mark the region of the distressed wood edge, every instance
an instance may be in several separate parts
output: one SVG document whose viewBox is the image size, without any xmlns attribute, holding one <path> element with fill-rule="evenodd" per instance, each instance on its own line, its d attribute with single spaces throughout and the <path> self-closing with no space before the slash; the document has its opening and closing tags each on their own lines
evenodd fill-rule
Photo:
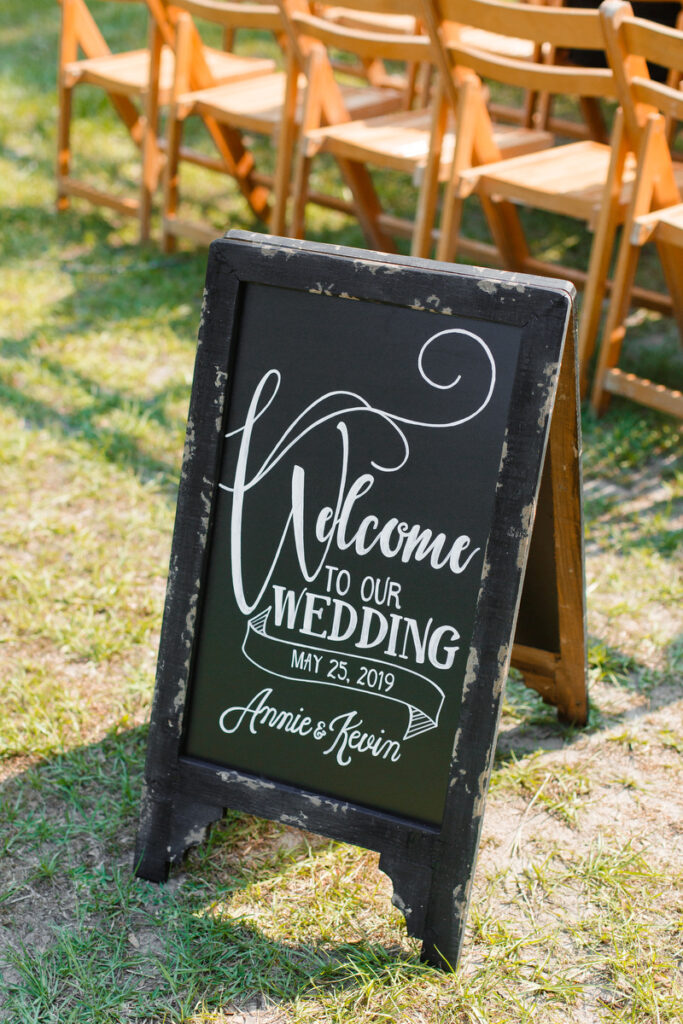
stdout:
<svg viewBox="0 0 683 1024">
<path fill-rule="evenodd" d="M 404 856 L 399 856 L 385 852 L 380 855 L 379 869 L 391 879 L 393 890 L 391 904 L 400 911 L 405 921 L 408 934 L 417 939 L 423 938 L 427 914 L 432 877 L 431 866 Z"/>
<path fill-rule="evenodd" d="M 433 304 L 412 305 L 386 285 L 406 279 L 396 271 L 405 268 L 412 272 L 412 280 L 427 284 L 429 278 L 441 281 L 456 298 L 461 294 L 469 301 L 453 312 L 462 318 L 485 314 L 472 306 L 471 286 L 473 277 L 481 284 L 481 309 L 490 308 L 494 297 L 507 299 L 505 314 L 499 321 L 527 330 L 529 321 L 529 302 L 532 294 L 542 308 L 535 320 L 557 315 L 558 302 L 565 310 L 573 304 L 574 290 L 572 284 L 516 275 L 514 283 L 494 272 L 466 268 L 454 270 L 453 265 L 383 256 L 339 247 L 291 243 L 275 246 L 265 243 L 270 255 L 277 260 L 278 282 L 258 268 L 264 253 L 264 236 L 235 233 L 239 237 L 227 240 L 232 254 L 228 257 L 224 238 L 211 245 L 205 302 L 211 279 L 225 283 L 226 273 L 234 283 L 231 312 L 222 318 L 213 310 L 203 309 L 196 365 L 205 367 L 202 345 L 230 329 L 225 324 L 234 322 L 239 281 L 253 280 L 284 287 L 305 288 L 307 283 L 293 257 L 302 250 L 328 259 L 328 264 L 341 272 L 345 287 L 358 277 L 358 271 L 366 270 L 361 299 L 401 305 L 405 308 L 431 309 Z M 468 835 L 467 810 L 460 806 L 457 814 L 449 813 L 448 802 L 440 834 L 427 837 L 421 853 L 413 847 L 414 823 L 400 819 L 397 825 L 403 840 L 389 844 L 389 850 L 377 841 L 369 847 L 379 849 L 385 867 L 395 886 L 396 905 L 410 908 L 406 918 L 412 933 L 424 938 L 423 957 L 438 966 L 455 967 L 459 956 L 494 746 L 491 742 L 485 755 L 483 771 L 479 773 L 477 790 L 468 802 L 477 813 L 472 816 Z M 162 640 L 146 771 L 147 799 L 151 799 L 157 821 L 164 818 L 167 801 L 175 802 L 179 798 L 178 767 L 182 728 L 182 715 L 190 669 L 190 658 L 187 652 L 182 665 L 185 689 L 170 695 L 166 679 L 169 669 L 162 656 L 164 649 Z M 443 864 L 454 849 L 459 865 L 466 861 L 465 883 L 444 893 L 443 877 L 435 884 L 443 874 Z M 191 470 L 196 469 L 189 445 L 195 425 L 190 415 L 179 501 L 192 499 Z M 183 855 L 182 844 L 189 834 L 172 821 L 166 825 L 168 864 Z M 228 800 L 216 799 L 215 803 L 203 804 L 198 828 L 204 828 L 223 814 L 223 805 L 235 806 Z M 441 917 L 456 908 L 445 940 L 434 941 L 433 919 L 436 906 Z M 170 632 L 167 615 L 182 623 L 173 605 L 176 580 L 170 578 L 162 637 Z M 498 658 L 496 678 L 508 665 L 517 608 L 516 604 L 507 643 L 498 646 L 508 652 L 502 660 Z M 431 874 L 431 888 L 425 905 L 423 879 L 418 886 L 409 880 L 416 867 Z M 194 637 L 195 620 L 200 608 L 200 571 L 189 609 L 193 619 L 189 648 Z M 234 347 L 230 336 L 220 349 L 223 364 L 213 368 L 226 375 L 229 355 Z M 539 417 L 546 433 L 555 393 L 551 398 L 546 394 Z M 344 828 L 339 838 L 367 846 L 359 836 Z M 138 834 L 141 844 L 152 832 L 149 808 L 146 823 Z M 500 692 L 494 694 L 498 709 L 490 734 L 495 740 L 500 706 Z M 255 812 L 279 820 L 286 820 L 261 805 Z M 212 523 L 214 487 L 206 512 L 209 531 Z M 319 292 L 353 299 L 352 294 L 327 290 L 321 285 Z M 194 554 L 193 568 L 203 567 L 203 556 Z M 156 772 L 160 754 L 166 755 L 163 771 Z M 517 603 L 521 592 L 521 573 L 516 588 Z M 171 711 L 168 723 L 162 722 L 163 713 Z M 448 315 L 451 311 L 436 307 L 433 311 Z M 178 554 L 175 530 L 172 554 Z M 457 820 L 464 820 L 466 828 L 458 830 Z M 329 836 L 329 828 L 312 828 Z M 537 487 L 545 446 L 538 465 Z M 381 812 L 368 812 L 376 817 L 388 817 Z M 229 387 L 224 380 L 221 391 L 226 394 Z M 513 539 L 519 540 L 519 531 L 513 531 Z M 529 534 L 522 529 L 528 547 Z M 144 865 L 153 863 L 150 853 Z M 193 396 L 194 407 L 202 403 Z M 495 629 L 498 635 L 502 630 L 498 622 Z M 187 822 L 184 811 L 179 820 Z M 519 548 L 516 552 L 517 563 L 519 567 Z M 309 292 L 319 290 L 309 285 Z M 333 800 L 339 806 L 345 801 Z"/>
<path fill-rule="evenodd" d="M 175 792 L 163 800 L 155 799 L 145 787 L 143 792 L 140 822 L 136 840 L 134 867 L 136 877 L 158 883 L 167 881 L 171 866 L 180 862 L 190 849 L 201 844 L 207 838 L 210 826 L 224 816 L 226 808 L 198 801 L 194 798 L 182 798 Z"/>
<path fill-rule="evenodd" d="M 445 969 L 457 967 L 462 947 L 499 721 L 505 680 L 508 674 L 526 564 L 560 374 L 569 326 L 573 315 L 573 298 L 564 292 L 556 294 L 552 319 L 532 315 L 522 333 L 516 392 L 508 416 L 515 429 L 508 432 L 499 478 L 492 533 L 487 546 L 485 567 L 496 554 L 496 573 L 484 570 L 478 603 L 459 728 L 455 740 L 448 789 L 460 788 L 461 800 L 447 799 L 440 841 L 441 859 L 435 864 L 432 889 L 425 924 L 423 958 Z M 537 365 L 544 366 L 542 393 L 526 404 L 523 396 L 533 394 Z M 450 919 L 443 909 L 450 905 L 454 909 Z M 505 580 L 500 566 L 508 566 Z M 519 528 L 509 528 L 515 518 Z"/>
<path fill-rule="evenodd" d="M 232 351 L 231 328 L 238 310 L 238 280 L 211 261 L 207 269 L 200 321 L 192 391 L 189 406 L 160 638 L 144 775 L 144 788 L 136 846 L 136 872 L 148 871 L 154 881 L 167 878 L 169 863 L 178 858 L 171 808 L 177 794 L 177 776 L 194 641 L 201 608 L 202 582 L 208 551 L 226 405 L 225 398 Z M 209 446 L 205 460 L 197 458 L 198 438 Z M 214 307 L 209 308 L 209 295 L 217 296 Z"/>
<path fill-rule="evenodd" d="M 514 643 L 511 664 L 522 672 L 525 684 L 538 692 L 546 702 L 556 707 L 559 720 L 567 725 L 586 726 L 588 718 L 586 601 L 585 596 L 585 563 L 581 465 L 582 440 L 581 435 L 577 330 L 576 318 L 572 311 L 560 372 L 544 465 L 539 504 L 545 500 L 551 509 L 555 584 L 555 592 L 547 598 L 554 601 L 557 613 L 558 634 L 556 646 L 547 649 Z"/>
<path fill-rule="evenodd" d="M 473 280 L 481 283 L 485 292 L 490 285 L 499 286 L 503 292 L 512 294 L 530 289 L 552 293 L 563 292 L 572 300 L 576 300 L 577 290 L 572 281 L 527 273 L 506 271 L 485 267 L 440 261 L 432 259 L 401 255 L 321 242 L 299 240 L 262 233 L 231 229 L 212 243 L 219 259 L 225 243 L 241 243 L 267 256 L 280 252 L 287 260 L 305 254 L 315 254 L 332 257 L 343 257 L 345 261 L 370 266 L 374 265 L 388 274 L 401 270 L 411 270 L 454 279 L 470 284 Z"/>
</svg>

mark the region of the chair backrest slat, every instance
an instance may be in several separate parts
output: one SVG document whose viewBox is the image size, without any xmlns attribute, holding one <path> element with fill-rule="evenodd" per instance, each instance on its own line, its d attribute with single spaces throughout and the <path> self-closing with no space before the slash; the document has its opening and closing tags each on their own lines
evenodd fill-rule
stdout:
<svg viewBox="0 0 683 1024">
<path fill-rule="evenodd" d="M 630 52 L 644 56 L 650 61 L 665 67 L 683 71 L 683 49 L 682 45 L 683 33 L 673 28 L 666 27 L 647 19 L 633 17 L 623 22 L 623 34 L 624 42 Z"/>
<path fill-rule="evenodd" d="M 547 93 L 599 98 L 615 98 L 615 89 L 612 72 L 605 68 L 592 69 L 533 62 L 526 58 L 518 59 L 485 51 L 481 51 L 465 42 L 452 41 L 446 47 L 455 62 L 474 71 L 483 78 L 490 78 L 508 85 Z"/>
<path fill-rule="evenodd" d="M 598 11 L 593 9 L 563 8 L 552 5 L 496 0 L 422 0 L 425 24 L 432 38 L 438 42 L 438 57 L 442 72 L 457 80 L 470 70 L 483 78 L 539 94 L 576 96 L 585 99 L 616 98 L 616 89 L 610 69 L 575 67 L 555 58 L 556 51 L 574 47 L 596 51 L 604 59 L 604 39 Z M 476 44 L 479 30 L 495 31 L 501 37 L 526 43 L 526 51 L 517 57 L 510 47 L 484 49 Z"/>
<path fill-rule="evenodd" d="M 649 79 L 635 77 L 631 82 L 633 98 L 639 103 L 656 109 L 661 113 L 675 120 L 683 120 L 683 93 L 677 89 L 672 89 L 665 84 Z"/>
<path fill-rule="evenodd" d="M 650 63 L 679 72 L 683 71 L 683 33 L 634 16 L 630 4 L 615 0 L 607 0 L 600 7 L 608 57 L 613 68 L 628 131 L 632 136 L 632 144 L 637 148 L 636 136 L 650 114 L 657 111 L 676 120 L 683 120 L 683 93 L 677 88 L 650 78 L 646 64 Z"/>
<path fill-rule="evenodd" d="M 173 6 L 184 10 L 193 16 L 228 28 L 265 29 L 272 32 L 282 31 L 282 21 L 279 6 L 275 4 L 243 3 L 226 0 L 173 0 Z"/>
<path fill-rule="evenodd" d="M 596 98 L 615 98 L 616 92 L 611 71 L 606 68 L 575 67 L 548 59 L 548 51 L 575 47 L 604 53 L 604 40 L 597 10 L 560 8 L 529 3 L 511 3 L 498 0 L 423 0 L 426 22 L 432 34 L 438 34 L 451 66 L 474 71 L 483 78 L 541 93 L 558 94 Z M 518 58 L 511 54 L 477 47 L 476 36 L 464 29 L 494 30 L 498 35 L 528 41 L 530 54 Z"/>
<path fill-rule="evenodd" d="M 396 16 L 415 18 L 419 13 L 419 0 L 339 0 L 335 0 L 334 4 L 329 6 L 326 11 L 334 16 L 334 20 L 338 21 L 342 12 L 346 10 L 351 18 L 360 13 L 367 15 L 380 15 L 392 29 L 396 26 Z M 378 19 L 374 18 L 372 22 L 377 23 Z"/>
<path fill-rule="evenodd" d="M 354 28 L 313 15 L 295 11 L 290 18 L 298 33 L 305 35 L 318 41 L 328 48 L 335 48 L 355 54 L 360 57 L 373 58 L 380 55 L 384 60 L 414 61 L 429 60 L 432 44 L 426 35 L 410 35 L 402 31 L 394 32 L 379 31 L 371 28 L 364 30 Z"/>
<path fill-rule="evenodd" d="M 604 44 L 597 12 L 590 9 L 568 8 L 533 3 L 507 2 L 503 0 L 440 0 L 439 7 L 442 17 L 448 21 L 491 31 L 506 36 L 528 39 L 540 44 L 545 42 L 557 47 L 603 50 Z"/>
</svg>

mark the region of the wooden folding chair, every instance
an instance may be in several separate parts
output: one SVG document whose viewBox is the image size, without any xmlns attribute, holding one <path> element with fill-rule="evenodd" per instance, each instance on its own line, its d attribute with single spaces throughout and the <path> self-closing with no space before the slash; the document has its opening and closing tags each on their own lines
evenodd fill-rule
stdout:
<svg viewBox="0 0 683 1024">
<path fill-rule="evenodd" d="M 57 207 L 61 210 L 67 209 L 72 195 L 139 219 L 141 240 L 149 237 L 151 200 L 159 178 L 164 159 L 157 138 L 158 105 L 165 105 L 170 98 L 174 67 L 173 47 L 175 38 L 168 11 L 160 0 L 145 0 L 151 14 L 149 47 L 112 54 L 85 0 L 59 0 L 62 7 L 62 23 L 59 48 L 58 101 Z M 139 195 L 135 197 L 95 186 L 72 175 L 71 129 L 73 89 L 80 84 L 87 84 L 103 90 L 108 96 L 142 157 L 141 181 Z M 272 69 L 272 62 L 241 57 L 202 46 L 199 56 L 218 80 L 239 79 Z M 131 0 L 107 0 L 108 3 L 129 3 Z"/>
<path fill-rule="evenodd" d="M 290 232 L 296 238 L 305 234 L 305 211 L 307 203 L 317 201 L 307 188 L 312 161 L 320 153 L 332 154 L 353 197 L 353 203 L 345 208 L 357 218 L 371 247 L 383 251 L 396 251 L 395 237 L 410 237 L 412 254 L 429 255 L 439 182 L 447 179 L 454 147 L 453 115 L 438 86 L 428 108 L 420 98 L 417 108 L 407 109 L 409 97 L 399 109 L 376 117 L 354 118 L 334 77 L 332 54 L 344 51 L 359 60 L 399 61 L 408 67 L 434 66 L 433 46 L 422 30 L 410 33 L 394 19 L 414 19 L 419 10 L 414 0 L 395 0 L 390 6 L 392 19 L 384 21 L 384 12 L 390 9 L 384 0 L 361 0 L 345 5 L 346 16 L 337 15 L 334 23 L 317 16 L 304 0 L 283 0 L 294 42 L 306 67 L 307 86 L 301 137 L 294 173 L 294 207 Z M 410 175 L 416 185 L 417 206 L 414 219 L 399 217 L 383 209 L 368 168 L 392 169 Z M 505 152 L 522 152 L 550 144 L 549 134 L 506 124 L 496 135 Z"/>
<path fill-rule="evenodd" d="M 497 33 L 531 41 L 537 47 L 578 47 L 605 52 L 599 11 L 482 0 L 423 0 L 425 22 L 438 49 L 444 75 L 459 93 L 458 134 L 452 177 L 447 187 L 437 256 L 451 261 L 456 255 L 464 200 L 475 194 L 482 204 L 496 247 L 496 256 L 506 269 L 564 277 L 585 288 L 580 333 L 580 355 L 582 364 L 596 334 L 617 226 L 624 218 L 629 192 L 623 186 L 633 177 L 619 116 L 615 122 L 610 146 L 590 139 L 560 145 L 535 153 L 502 160 L 496 152 L 477 77 L 548 94 L 600 100 L 617 98 L 612 72 L 607 68 L 582 68 L 500 56 L 471 46 L 458 23 L 479 28 L 494 25 Z M 595 231 L 587 272 L 532 257 L 516 205 L 571 216 Z"/>
<path fill-rule="evenodd" d="M 419 18 L 415 15 L 361 11 L 340 7 L 324 7 L 315 5 L 315 12 L 351 27 L 366 29 L 373 27 L 378 31 L 403 32 L 414 35 L 419 29 Z M 510 98 L 489 101 L 489 109 L 497 121 L 506 122 L 556 131 L 556 127 L 549 125 L 549 113 L 546 97 L 525 91 L 517 104 Z M 541 55 L 540 50 L 527 40 L 515 39 L 498 34 L 494 31 L 470 28 L 463 25 L 462 30 L 472 45 L 484 50 L 492 50 L 502 55 L 523 59 L 553 58 L 550 51 Z M 405 80 L 407 97 L 412 97 L 411 89 L 415 91 L 425 106 L 429 103 L 429 69 L 424 65 L 412 65 Z M 378 84 L 387 82 L 385 63 L 377 59 L 366 58 L 360 63 L 370 80 Z M 521 0 L 532 3 L 556 3 L 560 0 Z M 564 129 L 568 124 L 555 118 L 555 123 Z M 332 59 L 332 65 L 338 70 L 345 67 Z M 395 73 L 391 77 L 395 85 L 399 80 Z"/>
<path fill-rule="evenodd" d="M 292 155 L 301 118 L 301 87 L 305 83 L 299 72 L 303 58 L 287 33 L 286 71 L 273 73 L 238 88 L 210 86 L 187 92 L 184 77 L 186 62 L 181 56 L 187 49 L 183 36 L 188 20 L 182 15 L 178 19 L 178 57 L 173 101 L 169 117 L 168 138 L 169 159 L 166 178 L 164 213 L 164 243 L 168 249 L 176 236 L 183 235 L 203 243 L 216 236 L 216 229 L 178 217 L 178 147 L 184 122 L 191 115 L 198 115 L 208 126 L 215 125 L 219 132 L 211 131 L 221 157 L 217 168 L 233 176 L 255 215 L 268 224 L 274 234 L 284 234 L 286 210 Z M 266 4 L 240 4 L 210 0 L 178 0 L 176 6 L 227 25 L 231 19 L 242 20 L 246 9 L 250 8 L 250 24 L 286 32 L 282 8 Z M 342 92 L 352 116 L 368 116 L 395 108 L 403 102 L 403 90 L 390 83 L 373 85 L 364 74 L 361 84 L 342 86 Z M 275 172 L 271 176 L 259 169 L 245 133 L 259 134 L 271 139 L 277 149 Z M 320 197 L 330 205 L 335 205 L 334 198 Z"/>
<path fill-rule="evenodd" d="M 613 288 L 592 389 L 591 404 L 597 413 L 603 413 L 612 393 L 683 418 L 683 392 L 621 370 L 618 366 L 636 269 L 641 249 L 646 242 L 653 242 L 658 250 L 680 335 L 683 340 L 683 199 L 680 169 L 675 167 L 669 145 L 666 119 L 683 120 L 683 93 L 677 88 L 651 79 L 646 61 L 683 73 L 683 33 L 634 16 L 631 4 L 619 0 L 606 0 L 600 8 L 605 34 L 607 54 L 614 72 L 623 111 L 626 138 L 637 158 L 636 178 L 620 244 Z"/>
<path fill-rule="evenodd" d="M 247 3 L 216 0 L 178 0 L 174 4 L 176 35 L 176 66 L 167 125 L 167 162 L 164 177 L 163 225 L 163 248 L 171 251 L 181 236 L 206 245 L 221 232 L 207 224 L 179 216 L 180 190 L 180 169 L 184 152 L 181 144 L 187 118 L 196 116 L 206 129 L 217 152 L 216 156 L 206 155 L 201 162 L 205 168 L 231 176 L 256 216 L 267 221 L 272 180 L 257 172 L 253 153 L 244 134 L 253 132 L 271 137 L 282 127 L 283 152 L 276 173 L 288 178 L 288 152 L 293 122 L 284 120 L 285 102 L 289 91 L 296 102 L 296 70 L 288 57 L 288 72 L 277 71 L 272 63 L 267 73 L 239 83 L 221 83 L 207 67 L 197 68 L 197 20 L 221 26 L 225 35 L 231 36 L 240 29 L 264 31 L 282 41 L 283 28 L 279 7 L 271 3 Z"/>
</svg>

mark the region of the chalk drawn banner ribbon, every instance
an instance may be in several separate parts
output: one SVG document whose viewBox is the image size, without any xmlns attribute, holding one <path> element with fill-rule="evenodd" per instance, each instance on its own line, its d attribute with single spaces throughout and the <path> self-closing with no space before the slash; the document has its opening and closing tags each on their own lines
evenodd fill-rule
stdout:
<svg viewBox="0 0 683 1024">
<path fill-rule="evenodd" d="M 296 643 L 273 636 L 267 632 L 267 621 L 271 610 L 271 606 L 249 619 L 242 647 L 245 657 L 261 670 L 282 679 L 313 684 L 329 685 L 366 694 L 405 705 L 408 711 L 408 723 L 403 739 L 412 738 L 437 727 L 445 692 L 426 676 L 407 668 L 361 655 Z M 354 665 L 369 665 L 385 670 L 394 676 L 390 689 L 369 688 L 357 682 L 359 673 L 354 672 Z M 348 679 L 343 682 L 327 677 L 331 657 L 338 665 L 341 659 L 349 664 Z"/>
</svg>

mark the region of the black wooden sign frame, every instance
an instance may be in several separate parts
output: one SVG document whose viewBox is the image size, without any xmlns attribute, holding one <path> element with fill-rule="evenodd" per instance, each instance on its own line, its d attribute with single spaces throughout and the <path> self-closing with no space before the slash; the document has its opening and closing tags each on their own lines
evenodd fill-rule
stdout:
<svg viewBox="0 0 683 1024">
<path fill-rule="evenodd" d="M 179 495 L 148 748 L 146 775 L 136 855 L 136 874 L 160 882 L 189 847 L 201 841 L 207 827 L 231 808 L 293 825 L 381 852 L 380 866 L 394 881 L 394 902 L 404 914 L 409 932 L 423 939 L 423 956 L 435 965 L 455 966 L 459 956 L 495 743 L 503 687 L 513 653 L 513 638 L 544 464 L 543 535 L 536 546 L 551 555 L 552 571 L 547 577 L 538 556 L 532 594 L 522 603 L 547 602 L 555 609 L 554 640 L 536 642 L 533 609 L 514 655 L 530 682 L 569 719 L 585 721 L 585 648 L 575 341 L 573 327 L 573 287 L 566 283 L 232 231 L 211 246 Z M 443 817 L 439 825 L 319 792 L 314 778 L 307 788 L 184 753 L 195 651 L 202 628 L 203 587 L 211 557 L 218 483 L 231 390 L 240 383 L 231 379 L 239 345 L 243 288 L 254 284 L 426 312 L 438 329 L 456 315 L 491 325 L 510 325 L 521 333 L 486 553 L 478 594 L 457 732 L 453 739 Z"/>
</svg>

